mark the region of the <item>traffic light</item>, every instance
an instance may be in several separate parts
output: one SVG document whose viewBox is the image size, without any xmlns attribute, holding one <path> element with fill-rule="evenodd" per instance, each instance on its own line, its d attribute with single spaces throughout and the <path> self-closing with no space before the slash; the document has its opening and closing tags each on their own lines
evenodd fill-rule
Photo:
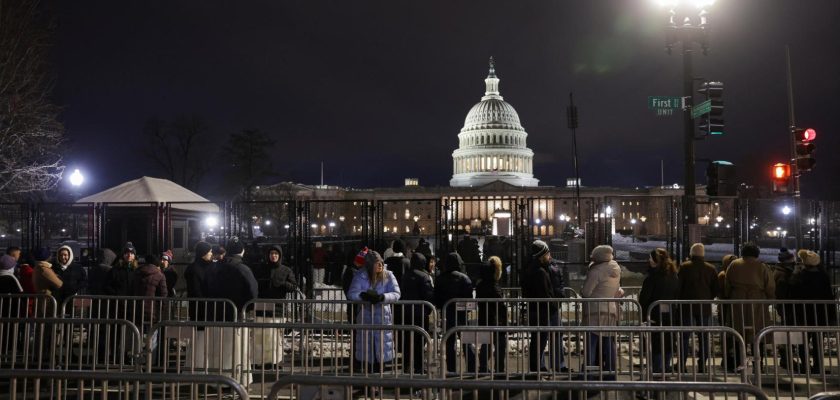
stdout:
<svg viewBox="0 0 840 400">
<path fill-rule="evenodd" d="M 791 131 L 794 137 L 796 157 L 796 164 L 799 172 L 803 172 L 810 171 L 814 166 L 816 162 L 813 156 L 816 147 L 814 143 L 813 143 L 816 137 L 816 131 L 811 128 L 804 128 L 792 127 Z"/>
<path fill-rule="evenodd" d="M 730 162 L 718 160 L 719 161 L 712 161 L 708 166 L 706 171 L 707 183 L 706 192 L 708 196 L 733 196 L 737 195 L 737 189 L 738 185 L 736 176 L 735 165 Z"/>
<path fill-rule="evenodd" d="M 787 193 L 789 186 L 788 184 L 790 176 L 791 176 L 790 165 L 781 163 L 777 163 L 772 166 L 771 176 L 773 183 L 773 193 Z"/>
<path fill-rule="evenodd" d="M 700 117 L 699 130 L 707 135 L 722 135 L 724 132 L 724 120 L 723 115 L 724 111 L 723 92 L 724 86 L 722 82 L 704 82 L 698 91 L 701 94 L 711 103 L 710 111 Z"/>
</svg>

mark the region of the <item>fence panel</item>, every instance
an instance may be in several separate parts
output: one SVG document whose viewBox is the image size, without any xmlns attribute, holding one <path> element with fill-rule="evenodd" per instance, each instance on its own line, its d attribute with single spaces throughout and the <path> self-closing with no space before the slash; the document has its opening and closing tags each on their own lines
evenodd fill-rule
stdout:
<svg viewBox="0 0 840 400">
<path fill-rule="evenodd" d="M 679 245 L 676 239 L 676 232 L 679 228 L 675 212 L 674 199 L 669 196 L 619 196 L 604 198 L 605 208 L 604 213 L 607 223 L 607 244 L 611 244 L 615 251 L 615 257 L 619 262 L 626 261 L 647 261 L 650 251 L 657 247 L 664 248 L 672 254 L 676 254 Z"/>
<path fill-rule="evenodd" d="M 137 399 L 146 398 L 150 399 L 173 400 L 189 398 L 244 400 L 248 399 L 247 390 L 230 378 L 216 375 L 177 375 L 122 372 L 70 371 L 0 370 L 0 383 L 8 389 L 5 393 L 12 399 L 20 398 L 37 400 L 42 399 L 54 400 L 107 398 L 126 399 Z"/>
<path fill-rule="evenodd" d="M 421 327 L 380 324 L 323 324 L 235 322 L 174 322 L 164 321 L 156 327 L 181 337 L 184 346 L 165 349 L 163 357 L 167 362 L 156 368 L 149 359 L 149 367 L 163 373 L 212 373 L 231 377 L 243 385 L 253 385 L 260 396 L 264 396 L 269 389 L 265 385 L 287 374 L 367 376 L 430 376 L 434 351 L 431 337 Z"/>
<path fill-rule="evenodd" d="M 744 383 L 674 382 L 635 381 L 629 382 L 587 381 L 532 381 L 446 380 L 411 378 L 384 379 L 365 377 L 288 375 L 280 378 L 272 387 L 267 399 L 276 400 L 282 396 L 289 398 L 347 398 L 351 388 L 359 388 L 359 393 L 368 398 L 382 399 L 387 398 L 423 399 L 459 399 L 476 398 L 492 400 L 515 398 L 607 399 L 626 398 L 663 398 L 678 400 L 713 398 L 718 399 L 746 399 L 767 400 L 767 396 L 758 388 Z"/>
<path fill-rule="evenodd" d="M 776 398 L 791 397 L 810 397 L 821 392 L 840 390 L 840 357 L 838 357 L 838 342 L 840 338 L 840 327 L 836 326 L 805 327 L 801 326 L 771 326 L 760 331 L 756 336 L 753 346 L 760 350 L 757 354 L 754 372 L 755 376 L 754 381 L 755 385 L 768 391 Z"/>
<path fill-rule="evenodd" d="M 137 370 L 139 365 L 137 361 L 142 348 L 141 336 L 136 327 L 128 321 L 119 319 L 13 318 L 2 318 L 0 322 L 0 342 L 9 343 L 8 350 L 1 355 L 4 368 L 15 369 L 81 369 L 118 371 Z"/>
</svg>

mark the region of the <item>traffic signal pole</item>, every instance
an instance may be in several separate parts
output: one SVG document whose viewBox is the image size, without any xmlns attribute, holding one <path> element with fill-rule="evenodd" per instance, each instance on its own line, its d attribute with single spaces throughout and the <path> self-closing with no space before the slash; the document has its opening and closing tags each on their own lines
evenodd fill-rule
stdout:
<svg viewBox="0 0 840 400">
<path fill-rule="evenodd" d="M 682 40 L 683 74 L 683 93 L 685 104 L 685 108 L 683 112 L 684 146 L 684 180 L 685 184 L 684 193 L 684 218 L 683 229 L 687 233 L 690 225 L 696 222 L 696 203 L 695 166 L 694 123 L 692 118 L 691 111 L 693 104 L 693 90 L 694 82 L 692 68 L 693 40 L 694 29 L 681 29 L 683 35 Z M 688 254 L 689 237 L 685 234 L 683 244 L 683 254 Z"/>
<path fill-rule="evenodd" d="M 789 124 L 788 135 L 791 145 L 791 171 L 793 178 L 792 182 L 793 188 L 793 203 L 794 201 L 793 213 L 795 240 L 795 244 L 797 251 L 801 249 L 802 237 L 800 218 L 801 214 L 800 179 L 800 173 L 797 162 L 796 141 L 792 131 L 796 126 L 793 93 L 793 88 L 791 66 L 789 45 L 785 46 L 786 53 L 788 108 L 789 114 Z"/>
</svg>

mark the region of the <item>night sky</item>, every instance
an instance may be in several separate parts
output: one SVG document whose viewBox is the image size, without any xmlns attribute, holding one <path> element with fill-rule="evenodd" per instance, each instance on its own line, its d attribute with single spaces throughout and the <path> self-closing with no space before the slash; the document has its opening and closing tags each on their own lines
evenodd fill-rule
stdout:
<svg viewBox="0 0 840 400">
<path fill-rule="evenodd" d="M 161 176 L 143 154 L 142 128 L 146 120 L 194 114 L 206 119 L 213 133 L 205 138 L 220 150 L 228 134 L 252 127 L 269 133 L 279 142 L 272 160 L 279 174 L 274 180 L 318 184 L 320 161 L 325 164 L 325 183 L 353 187 L 401 186 L 405 177 L 418 177 L 422 186 L 448 185 L 452 170 L 451 154 L 468 110 L 483 96 L 488 56 L 495 56 L 502 95 L 518 112 L 535 155 L 535 175 L 543 185 L 562 185 L 573 173 L 571 138 L 564 116 L 570 90 L 580 109 L 579 149 L 584 186 L 649 186 L 660 184 L 660 159 L 665 162 L 665 183 L 682 182 L 682 128 L 680 116 L 658 117 L 646 107 L 648 95 L 682 95 L 682 61 L 678 51 L 669 56 L 664 52 L 666 15 L 648 0 L 582 1 L 345 1 L 53 1 L 48 3 L 57 22 L 53 64 L 56 76 L 55 99 L 62 107 L 68 142 L 67 166 L 87 171 L 86 195 L 142 175 Z M 697 142 L 697 159 L 729 160 L 738 166 L 741 181 L 768 185 L 770 164 L 789 158 L 785 44 L 791 44 L 797 122 L 818 130 L 816 169 L 803 177 L 803 196 L 838 198 L 840 109 L 840 1 L 818 1 L 720 0 L 712 7 L 710 55 L 695 52 L 694 74 L 726 83 L 726 135 Z M 199 192 L 212 196 L 219 186 L 219 174 L 213 171 Z M 225 158 L 214 150 L 206 155 L 222 164 Z M 698 182 L 703 182 L 704 163 L 697 163 Z"/>
</svg>

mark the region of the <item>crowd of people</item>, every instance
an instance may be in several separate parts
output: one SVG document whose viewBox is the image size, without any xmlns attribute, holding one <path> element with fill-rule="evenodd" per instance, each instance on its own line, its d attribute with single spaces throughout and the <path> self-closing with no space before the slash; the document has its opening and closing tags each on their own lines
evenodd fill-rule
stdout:
<svg viewBox="0 0 840 400">
<path fill-rule="evenodd" d="M 34 249 L 30 255 L 31 261 L 21 262 L 21 248 L 10 247 L 0 259 L 0 293 L 38 293 L 53 296 L 59 304 L 74 294 L 121 296 L 172 297 L 179 278 L 185 280 L 187 297 L 228 299 L 239 309 L 256 298 L 281 299 L 297 289 L 298 282 L 291 268 L 283 264 L 283 251 L 279 245 L 268 248 L 264 263 L 251 266 L 244 264 L 245 245 L 234 237 L 223 247 L 201 241 L 194 246 L 195 258 L 180 278 L 172 266 L 172 251 L 139 259 L 132 242 L 125 243 L 120 258 L 110 249 L 99 249 L 97 265 L 87 269 L 74 262 L 73 249 L 62 245 L 53 256 L 48 249 Z M 500 257 L 492 256 L 482 263 L 476 283 L 465 273 L 465 262 L 457 250 L 438 260 L 427 243 L 410 251 L 402 240 L 395 239 L 385 257 L 375 250 L 361 249 L 336 281 L 340 280 L 347 299 L 356 302 L 348 306 L 348 319 L 351 323 L 369 325 L 408 325 L 429 331 L 431 310 L 424 301 L 441 310 L 446 322 L 445 330 L 467 324 L 467 310 L 457 307 L 444 307 L 450 300 L 466 298 L 501 299 L 505 296 L 500 285 L 504 267 Z M 770 299 L 811 300 L 834 300 L 831 284 L 816 252 L 801 249 L 795 254 L 782 248 L 778 256 L 779 264 L 772 268 L 758 260 L 760 250 L 754 243 L 743 244 L 741 257 L 724 256 L 720 270 L 705 260 L 705 246 L 699 242 L 690 247 L 690 258 L 679 264 L 664 248 L 650 251 L 649 268 L 638 298 L 645 319 L 650 306 L 659 300 Z M 610 372 L 616 369 L 616 338 L 608 329 L 619 324 L 619 302 L 610 300 L 625 296 L 621 284 L 622 267 L 616 262 L 612 247 L 604 245 L 593 248 L 580 295 L 601 301 L 584 301 L 580 325 L 594 327 L 586 336 L 585 364 Z M 522 276 L 522 298 L 547 299 L 528 306 L 525 317 L 529 326 L 559 326 L 563 317 L 557 299 L 567 297 L 565 265 L 552 259 L 549 246 L 539 239 L 530 244 L 528 265 Z M 681 307 L 654 307 L 647 322 L 651 326 L 709 326 L 715 321 L 732 326 L 749 345 L 757 332 L 770 323 L 766 305 L 756 304 L 745 307 L 720 307 L 715 317 L 710 302 Z M 357 331 L 352 344 L 353 359 L 364 369 L 375 373 L 402 353 L 404 368 L 418 374 L 426 374 L 423 336 L 410 330 Z M 709 335 L 699 334 L 693 341 L 690 334 L 675 335 L 665 333 L 651 335 L 653 372 L 671 372 L 675 360 L 677 369 L 685 371 L 690 357 L 698 374 L 709 368 Z M 569 372 L 560 331 L 530 331 L 528 367 L 531 372 Z M 496 333 L 491 340 L 474 346 L 461 335 L 461 352 L 469 372 L 504 372 L 507 367 L 507 335 Z M 782 367 L 822 371 L 819 336 L 810 334 L 806 343 L 795 348 L 800 362 L 782 349 Z M 796 312 L 791 305 L 776 308 L 784 325 L 824 325 L 836 318 L 836 307 Z M 477 313 L 479 326 L 506 327 L 510 322 L 508 307 L 492 302 L 479 302 Z M 458 372 L 458 338 L 452 334 L 444 344 L 446 372 Z M 742 364 L 738 349 L 730 347 L 723 366 L 731 370 Z M 399 300 L 417 302 L 404 307 L 383 306 Z M 197 306 L 189 310 L 194 319 L 201 311 Z M 698 345 L 697 354 L 691 349 L 690 342 Z M 223 320 L 236 317 L 231 311 Z"/>
</svg>

